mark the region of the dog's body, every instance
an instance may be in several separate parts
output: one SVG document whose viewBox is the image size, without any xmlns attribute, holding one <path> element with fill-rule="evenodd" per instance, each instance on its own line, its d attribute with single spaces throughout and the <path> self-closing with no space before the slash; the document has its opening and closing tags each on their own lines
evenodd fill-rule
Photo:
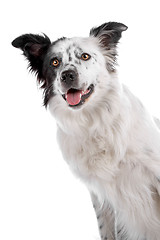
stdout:
<svg viewBox="0 0 160 240">
<path fill-rule="evenodd" d="M 47 36 L 32 35 L 30 34 L 23 35 L 13 41 L 13 46 L 21 48 L 29 61 L 32 70 L 37 72 L 39 81 L 44 89 L 44 103 L 50 110 L 57 122 L 58 130 L 58 139 L 64 158 L 68 163 L 73 171 L 85 182 L 90 192 L 97 217 L 102 240 L 126 240 L 160 240 L 160 138 L 159 121 L 151 117 L 137 98 L 131 94 L 129 90 L 119 82 L 115 68 L 116 62 L 116 46 L 121 36 L 121 33 L 127 29 L 125 25 L 118 23 L 106 23 L 97 28 L 92 29 L 89 38 L 61 38 L 52 44 Z"/>
</svg>

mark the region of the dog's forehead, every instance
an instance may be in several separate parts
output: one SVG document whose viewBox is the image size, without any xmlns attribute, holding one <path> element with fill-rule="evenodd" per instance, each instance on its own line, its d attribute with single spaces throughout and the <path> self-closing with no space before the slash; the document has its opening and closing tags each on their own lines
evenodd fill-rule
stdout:
<svg viewBox="0 0 160 240">
<path fill-rule="evenodd" d="M 89 38 L 81 38 L 75 37 L 73 38 L 63 38 L 58 40 L 54 43 L 53 43 L 51 51 L 55 54 L 55 53 L 59 54 L 69 54 L 74 52 L 75 54 L 77 53 L 82 54 L 84 52 L 88 52 L 94 49 L 95 49 L 95 45 L 96 45 L 94 40 L 93 39 L 88 37 Z"/>
</svg>

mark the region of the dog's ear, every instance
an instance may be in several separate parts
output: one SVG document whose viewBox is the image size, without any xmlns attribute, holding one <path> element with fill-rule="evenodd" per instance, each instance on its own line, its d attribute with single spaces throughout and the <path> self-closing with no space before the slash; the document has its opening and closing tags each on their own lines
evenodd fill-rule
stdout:
<svg viewBox="0 0 160 240">
<path fill-rule="evenodd" d="M 90 36 L 96 37 L 98 38 L 100 42 L 103 46 L 108 48 L 113 45 L 115 46 L 118 42 L 121 37 L 122 32 L 126 30 L 127 30 L 128 27 L 121 23 L 113 22 L 107 22 L 109 23 L 105 23 L 98 27 L 92 28 L 90 31 Z"/>
<path fill-rule="evenodd" d="M 115 71 L 115 67 L 117 63 L 117 59 L 116 58 L 117 54 L 117 50 L 116 47 L 118 42 L 121 37 L 123 31 L 127 30 L 127 26 L 123 25 L 125 24 L 114 22 L 107 22 L 109 23 L 105 23 L 98 27 L 90 29 L 90 36 L 98 39 L 99 45 L 106 51 L 103 51 L 103 53 L 106 58 L 106 66 L 109 72 L 113 72 Z"/>
<path fill-rule="evenodd" d="M 41 81 L 42 75 L 42 66 L 44 58 L 45 55 L 51 43 L 49 38 L 44 34 L 43 36 L 39 35 L 29 34 L 24 34 L 26 35 L 22 35 L 14 40 L 13 39 L 12 45 L 17 48 L 20 48 L 23 52 L 24 56 L 28 59 L 30 68 L 36 73 L 37 73 L 37 77 L 39 81 Z"/>
</svg>

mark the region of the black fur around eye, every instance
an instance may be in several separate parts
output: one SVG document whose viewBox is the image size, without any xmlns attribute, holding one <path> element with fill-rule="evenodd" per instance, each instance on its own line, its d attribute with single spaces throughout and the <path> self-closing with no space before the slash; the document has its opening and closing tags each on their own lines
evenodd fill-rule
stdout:
<svg viewBox="0 0 160 240">
<path fill-rule="evenodd" d="M 51 60 L 51 65 L 55 67 L 58 67 L 60 63 L 60 61 L 56 58 L 55 58 Z"/>
<path fill-rule="evenodd" d="M 91 57 L 89 54 L 85 53 L 84 52 L 81 56 L 81 59 L 85 61 L 89 60 Z"/>
</svg>

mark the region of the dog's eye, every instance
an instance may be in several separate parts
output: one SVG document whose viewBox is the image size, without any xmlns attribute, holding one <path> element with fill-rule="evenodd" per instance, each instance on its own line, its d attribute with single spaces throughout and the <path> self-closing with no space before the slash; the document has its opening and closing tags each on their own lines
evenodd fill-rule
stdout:
<svg viewBox="0 0 160 240">
<path fill-rule="evenodd" d="M 60 63 L 60 61 L 56 58 L 52 59 L 52 62 L 51 62 L 54 67 L 58 67 Z"/>
<path fill-rule="evenodd" d="M 91 57 L 89 54 L 85 53 L 84 52 L 81 56 L 81 59 L 85 61 L 89 60 Z"/>
</svg>

